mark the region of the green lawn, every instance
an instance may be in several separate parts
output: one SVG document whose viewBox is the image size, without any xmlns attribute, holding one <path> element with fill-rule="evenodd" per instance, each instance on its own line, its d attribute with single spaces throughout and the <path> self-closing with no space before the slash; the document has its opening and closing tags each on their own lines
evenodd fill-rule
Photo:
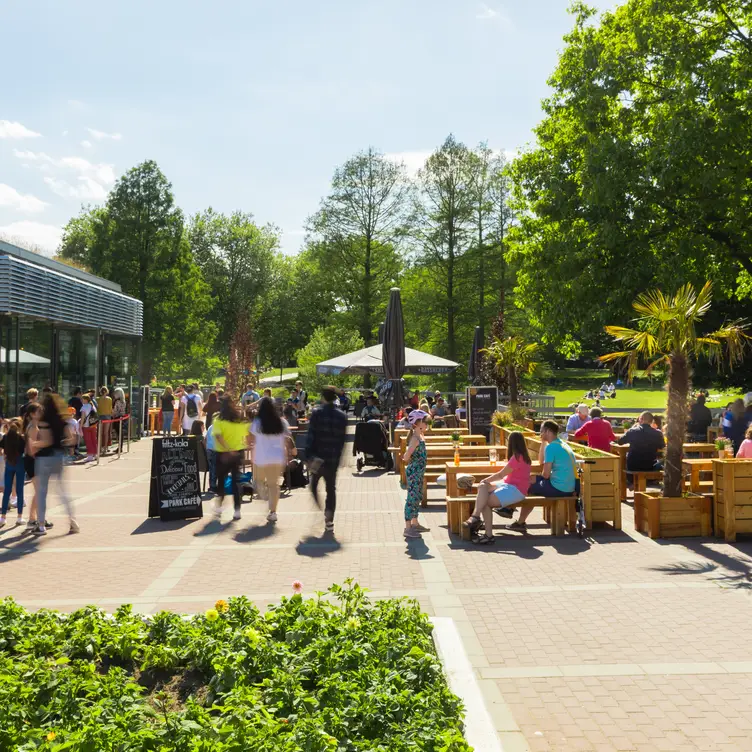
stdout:
<svg viewBox="0 0 752 752">
<path fill-rule="evenodd" d="M 543 393 L 555 396 L 555 408 L 560 409 L 566 408 L 572 403 L 581 401 L 589 389 L 598 387 L 601 383 L 614 381 L 608 371 L 575 369 L 568 369 L 555 372 L 556 385 L 545 387 Z M 651 382 L 638 374 L 632 387 L 618 389 L 616 399 L 609 399 L 602 401 L 602 406 L 607 409 L 624 408 L 662 410 L 666 408 L 666 391 L 659 379 Z M 741 394 L 737 391 L 723 391 L 711 388 L 708 407 L 722 407 Z M 584 400 L 586 404 L 594 404 L 594 400 Z"/>
</svg>

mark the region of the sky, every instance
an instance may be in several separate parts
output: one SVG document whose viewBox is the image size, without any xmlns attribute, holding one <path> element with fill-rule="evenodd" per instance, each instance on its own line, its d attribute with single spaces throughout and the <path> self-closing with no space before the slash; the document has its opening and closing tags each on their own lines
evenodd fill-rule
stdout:
<svg viewBox="0 0 752 752">
<path fill-rule="evenodd" d="M 511 153 L 529 143 L 541 113 L 540 104 L 572 20 L 566 10 L 571 0 L 354 0 L 217 0 L 213 3 L 190 0 L 131 0 L 117 4 L 76 0 L 0 0 L 3 62 L 0 68 L 0 235 L 31 243 L 52 254 L 65 224 L 83 205 L 102 203 L 118 177 L 142 160 L 155 159 L 172 184 L 177 204 L 189 215 L 211 206 L 218 211 L 244 210 L 282 230 L 282 250 L 293 254 L 302 247 L 306 219 L 315 212 L 337 166 L 369 145 L 405 163 L 412 172 L 451 133 L 470 146 L 485 140 L 491 148 Z M 615 0 L 590 0 L 601 10 L 615 7 Z"/>
</svg>

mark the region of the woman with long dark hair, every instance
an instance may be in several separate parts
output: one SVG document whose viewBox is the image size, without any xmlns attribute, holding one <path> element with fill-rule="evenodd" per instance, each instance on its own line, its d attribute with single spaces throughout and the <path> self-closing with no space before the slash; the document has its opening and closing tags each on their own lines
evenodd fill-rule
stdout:
<svg viewBox="0 0 752 752">
<path fill-rule="evenodd" d="M 24 463 L 25 441 L 21 419 L 16 418 L 9 422 L 7 432 L 0 436 L 0 447 L 3 451 L 5 457 L 4 486 L 0 519 L 0 527 L 5 525 L 14 479 L 16 484 L 17 494 L 17 515 L 16 525 L 23 524 L 24 486 L 25 468 Z"/>
<path fill-rule="evenodd" d="M 254 467 L 254 477 L 258 488 L 265 486 L 267 494 L 269 509 L 267 521 L 273 523 L 277 521 L 277 508 L 279 500 L 281 477 L 288 460 L 288 439 L 290 432 L 288 422 L 281 418 L 272 400 L 265 396 L 258 402 L 258 414 L 251 426 L 251 445 Z"/>
<path fill-rule="evenodd" d="M 226 395 L 221 402 L 219 414 L 213 421 L 213 433 L 217 455 L 217 489 L 218 497 L 215 503 L 215 516 L 220 518 L 225 494 L 225 482 L 229 473 L 231 479 L 234 502 L 234 510 L 233 519 L 238 521 L 241 517 L 241 499 L 239 485 L 239 474 L 244 452 L 248 445 L 248 424 L 231 397 Z"/>
<path fill-rule="evenodd" d="M 38 438 L 30 443 L 35 459 L 35 473 L 38 478 L 37 507 L 38 524 L 34 532 L 37 536 L 46 534 L 45 520 L 49 482 L 53 476 L 58 479 L 59 493 L 69 517 L 71 534 L 79 532 L 79 526 L 74 518 L 72 501 L 63 482 L 63 458 L 66 447 L 70 445 L 71 439 L 65 422 L 64 413 L 65 406 L 62 400 L 56 395 L 49 393 L 44 398 L 42 405 L 42 414 L 38 427 Z"/>
<path fill-rule="evenodd" d="M 473 542 L 483 545 L 489 545 L 494 543 L 492 512 L 493 508 L 500 507 L 502 516 L 511 518 L 514 514 L 505 507 L 523 501 L 530 487 L 531 461 L 523 434 L 514 430 L 509 436 L 507 443 L 507 463 L 500 471 L 482 480 L 480 484 L 473 513 L 463 524 L 474 535 Z M 474 537 L 484 521 L 485 525 L 485 536 Z"/>
<path fill-rule="evenodd" d="M 220 402 L 216 391 L 212 391 L 209 395 L 203 411 L 206 421 L 206 429 L 208 429 L 211 425 L 216 413 L 218 413 L 220 409 Z"/>
</svg>

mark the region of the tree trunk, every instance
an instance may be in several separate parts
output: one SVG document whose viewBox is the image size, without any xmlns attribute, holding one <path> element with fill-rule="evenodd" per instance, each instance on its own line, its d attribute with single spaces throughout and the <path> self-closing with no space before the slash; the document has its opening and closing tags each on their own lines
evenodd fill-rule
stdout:
<svg viewBox="0 0 752 752">
<path fill-rule="evenodd" d="M 517 407 L 519 399 L 518 396 L 518 387 L 516 369 L 512 366 L 508 366 L 508 375 L 510 407 Z"/>
<path fill-rule="evenodd" d="M 479 211 L 478 222 L 478 251 L 479 255 L 478 272 L 479 297 L 478 316 L 478 326 L 480 326 L 482 336 L 485 329 L 485 276 L 483 232 L 482 211 Z"/>
<path fill-rule="evenodd" d="M 682 354 L 677 353 L 670 357 L 668 388 L 669 388 L 666 417 L 667 431 L 666 435 L 667 441 L 665 458 L 664 481 L 664 497 L 681 497 L 682 487 L 682 464 L 683 444 L 685 439 L 687 419 L 687 402 L 689 391 L 689 365 L 686 357 Z"/>
<path fill-rule="evenodd" d="M 450 229 L 448 253 L 447 274 L 447 355 L 448 359 L 454 361 L 456 353 L 455 330 L 454 289 L 454 239 Z M 455 369 L 449 374 L 448 383 L 448 391 L 452 392 L 456 390 L 457 378 Z"/>
</svg>

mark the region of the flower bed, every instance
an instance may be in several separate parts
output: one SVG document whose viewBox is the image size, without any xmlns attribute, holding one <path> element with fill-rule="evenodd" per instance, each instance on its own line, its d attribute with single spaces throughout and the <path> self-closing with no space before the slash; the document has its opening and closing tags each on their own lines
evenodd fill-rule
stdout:
<svg viewBox="0 0 752 752">
<path fill-rule="evenodd" d="M 145 619 L 124 605 L 111 616 L 92 606 L 68 615 L 50 611 L 27 612 L 10 598 L 0 602 L 0 750 L 170 750 L 355 752 L 361 750 L 470 752 L 462 734 L 462 704 L 449 690 L 431 639 L 432 626 L 415 602 L 404 599 L 370 602 L 361 588 L 349 582 L 329 589 L 335 602 L 292 596 L 262 615 L 244 596 L 219 602 L 204 614 L 186 618 L 166 611 Z"/>
</svg>

